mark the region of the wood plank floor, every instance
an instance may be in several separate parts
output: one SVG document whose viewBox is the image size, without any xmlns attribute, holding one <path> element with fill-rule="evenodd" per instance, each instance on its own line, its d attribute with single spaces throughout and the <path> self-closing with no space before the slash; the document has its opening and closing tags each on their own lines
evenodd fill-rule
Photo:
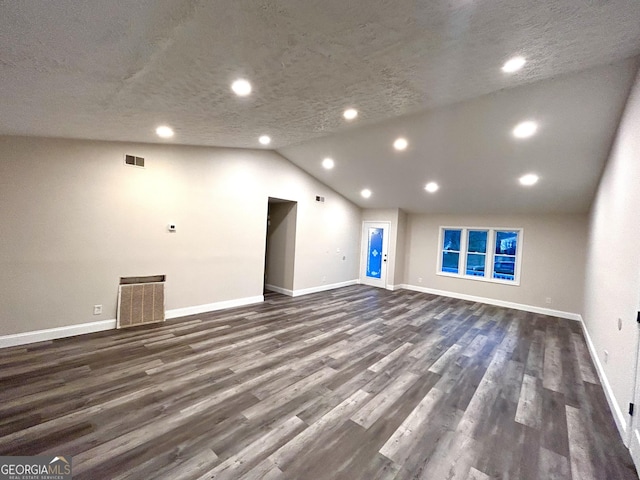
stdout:
<svg viewBox="0 0 640 480">
<path fill-rule="evenodd" d="M 378 479 L 637 479 L 635 468 L 619 436 L 577 322 L 420 293 L 356 286 L 295 298 L 270 293 L 263 304 L 184 318 L 133 330 L 112 331 L 0 350 L 0 455 L 73 455 L 74 479 Z"/>
</svg>

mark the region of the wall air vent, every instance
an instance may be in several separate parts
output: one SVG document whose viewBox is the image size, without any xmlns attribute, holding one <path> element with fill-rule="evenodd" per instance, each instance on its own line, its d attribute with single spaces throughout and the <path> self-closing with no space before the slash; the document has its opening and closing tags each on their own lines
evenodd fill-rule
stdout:
<svg viewBox="0 0 640 480">
<path fill-rule="evenodd" d="M 162 322 L 165 320 L 164 299 L 164 295 L 165 275 L 154 275 L 156 276 L 136 277 L 121 277 L 120 281 L 119 290 L 117 312 L 117 328 L 123 328 L 152 323 Z"/>
<path fill-rule="evenodd" d="M 126 154 L 128 155 L 125 155 L 125 164 L 127 165 L 140 167 L 144 167 L 145 159 L 142 157 L 135 156 Z"/>
</svg>

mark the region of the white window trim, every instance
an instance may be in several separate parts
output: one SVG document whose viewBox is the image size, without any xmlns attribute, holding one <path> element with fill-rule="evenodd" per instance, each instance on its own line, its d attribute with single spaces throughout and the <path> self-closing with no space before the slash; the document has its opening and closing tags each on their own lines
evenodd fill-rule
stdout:
<svg viewBox="0 0 640 480">
<path fill-rule="evenodd" d="M 516 286 L 520 285 L 524 232 L 524 228 L 496 227 L 472 226 L 440 226 L 438 238 L 437 265 L 436 274 L 440 276 L 465 279 L 470 280 Z M 515 277 L 513 281 L 509 280 L 497 279 L 491 277 L 483 277 L 466 274 L 467 244 L 468 230 L 477 231 L 488 231 L 485 271 L 493 275 L 493 265 L 495 254 L 495 231 L 511 231 L 518 232 L 518 244 L 516 254 Z M 458 273 L 442 272 L 441 270 L 442 264 L 443 238 L 445 230 L 461 230 L 460 251 Z"/>
</svg>

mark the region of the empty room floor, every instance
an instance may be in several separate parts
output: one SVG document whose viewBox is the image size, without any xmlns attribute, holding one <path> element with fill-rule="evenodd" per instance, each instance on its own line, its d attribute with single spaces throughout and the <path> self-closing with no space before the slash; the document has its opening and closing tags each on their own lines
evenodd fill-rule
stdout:
<svg viewBox="0 0 640 480">
<path fill-rule="evenodd" d="M 75 479 L 430 479 L 638 479 L 633 463 L 617 431 L 578 322 L 404 290 L 392 292 L 360 285 L 296 298 L 268 293 L 263 304 L 182 318 L 157 325 L 101 333 L 0 350 L 0 455 L 72 455 Z"/>
</svg>

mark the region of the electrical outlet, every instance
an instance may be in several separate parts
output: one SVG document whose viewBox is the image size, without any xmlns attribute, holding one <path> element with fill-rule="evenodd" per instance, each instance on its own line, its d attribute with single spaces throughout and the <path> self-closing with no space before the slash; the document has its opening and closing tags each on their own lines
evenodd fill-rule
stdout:
<svg viewBox="0 0 640 480">
<path fill-rule="evenodd" d="M 604 350 L 604 363 L 606 364 L 608 363 L 609 353 L 607 350 Z"/>
<path fill-rule="evenodd" d="M 422 283 L 423 279 L 422 277 L 418 277 L 418 283 Z"/>
<path fill-rule="evenodd" d="M 323 276 L 322 279 L 322 283 L 325 283 L 326 281 L 326 276 Z"/>
<path fill-rule="evenodd" d="M 94 305 L 93 313 L 94 315 L 98 315 L 102 314 L 102 305 Z"/>
<path fill-rule="evenodd" d="M 546 297 L 545 299 L 545 303 L 547 304 L 551 304 L 552 302 L 552 298 L 550 297 Z"/>
</svg>

